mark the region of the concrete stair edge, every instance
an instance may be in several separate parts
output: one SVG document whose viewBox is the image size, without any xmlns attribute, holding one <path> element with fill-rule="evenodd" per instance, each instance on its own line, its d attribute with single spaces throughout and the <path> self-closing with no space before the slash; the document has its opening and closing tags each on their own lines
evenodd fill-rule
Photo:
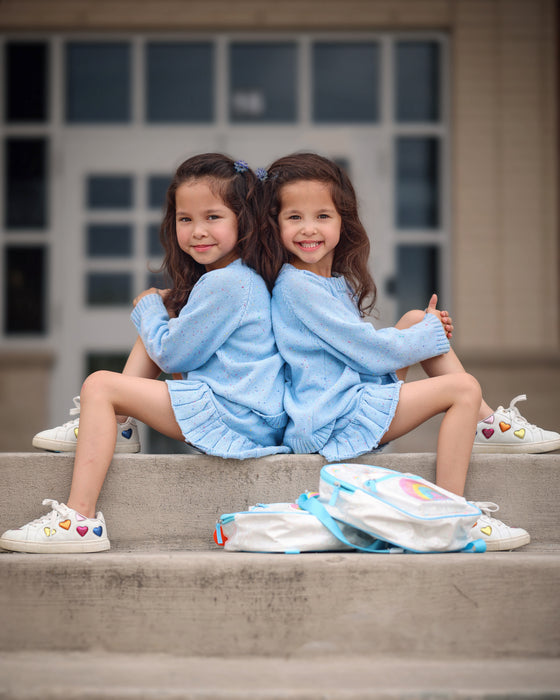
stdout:
<svg viewBox="0 0 560 700">
<path fill-rule="evenodd" d="M 312 657 L 323 654 L 401 654 L 432 658 L 443 650 L 448 656 L 473 658 L 560 657 L 560 611 L 555 593 L 560 583 L 560 549 L 553 554 L 527 552 L 429 555 L 371 555 L 355 553 L 326 553 L 294 556 L 221 552 L 102 553 L 93 555 L 30 555 L 8 554 L 0 557 L 0 609 L 4 610 L 0 639 L 0 650 L 101 650 L 132 653 L 159 652 L 187 656 L 287 655 Z"/>
<path fill-rule="evenodd" d="M 167 655 L 137 655 L 94 653 L 41 653 L 0 654 L 0 699 L 5 700 L 102 700 L 163 700 L 303 700 L 446 700 L 487 700 L 491 698 L 515 698 L 519 700 L 551 700 L 560 698 L 560 666 L 556 660 L 527 658 L 479 660 L 465 660 L 441 658 L 427 660 L 387 657 L 357 656 L 304 658 L 179 658 Z"/>
<path fill-rule="evenodd" d="M 317 490 L 320 470 L 325 461 L 318 455 L 279 455 L 253 460 L 224 460 L 203 455 L 138 455 L 115 455 L 100 497 L 99 506 L 106 516 L 109 535 L 113 546 L 142 548 L 146 543 L 164 548 L 183 547 L 197 549 L 213 547 L 212 534 L 217 519 L 222 513 L 240 510 L 259 502 L 292 501 L 304 490 Z M 560 543 L 560 455 L 477 455 L 472 458 L 465 495 L 472 500 L 492 500 L 500 505 L 499 518 L 511 525 L 528 529 L 534 543 Z M 45 511 L 41 504 L 43 498 L 49 497 L 64 501 L 67 497 L 72 471 L 73 455 L 38 453 L 0 453 L 0 468 L 3 478 L 3 488 L 0 492 L 0 531 L 22 525 Z M 383 466 L 417 474 L 435 481 L 435 455 L 431 453 L 405 454 L 368 454 L 351 461 Z"/>
</svg>

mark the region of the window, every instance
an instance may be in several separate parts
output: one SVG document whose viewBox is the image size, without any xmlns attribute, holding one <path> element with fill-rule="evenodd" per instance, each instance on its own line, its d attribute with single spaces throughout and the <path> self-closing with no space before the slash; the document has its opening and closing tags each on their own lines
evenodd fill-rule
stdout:
<svg viewBox="0 0 560 700">
<path fill-rule="evenodd" d="M 297 114 L 296 95 L 297 53 L 296 44 L 292 42 L 272 43 L 232 43 L 230 50 L 230 117 L 233 122 L 255 121 L 260 122 L 295 122 Z"/>
<path fill-rule="evenodd" d="M 396 120 L 403 123 L 422 122 L 437 122 L 440 117 L 440 47 L 438 43 L 430 41 L 401 41 L 396 44 Z"/>
<path fill-rule="evenodd" d="M 146 108 L 147 121 L 152 123 L 191 122 L 208 122 L 213 120 L 214 114 L 213 92 L 214 48 L 210 42 L 177 43 L 167 42 L 152 42 L 147 45 L 146 56 L 147 103 Z"/>
<path fill-rule="evenodd" d="M 10 335 L 15 334 L 46 333 L 47 288 L 46 269 L 46 252 L 44 246 L 7 246 L 5 253 L 4 276 L 6 287 L 4 317 L 4 333 Z"/>
<path fill-rule="evenodd" d="M 48 50 L 46 42 L 10 42 L 6 44 L 5 57 L 6 65 L 5 96 L 4 100 L 6 121 L 10 123 L 19 122 L 45 122 L 48 118 L 48 100 L 49 78 Z"/>
<path fill-rule="evenodd" d="M 69 42 L 66 47 L 66 119 L 68 123 L 128 123 L 131 118 L 131 48 L 128 42 L 110 42 L 104 43 L 82 42 Z"/>
<path fill-rule="evenodd" d="M 440 224 L 440 213 L 439 140 L 434 137 L 398 137 L 396 147 L 396 203 L 397 209 L 396 213 L 397 225 L 398 229 L 437 229 Z"/>
<path fill-rule="evenodd" d="M 344 43 L 326 42 L 316 42 L 313 46 L 313 119 L 319 123 L 342 122 L 347 123 L 374 122 L 378 121 L 379 79 L 379 52 L 377 44 L 373 42 L 348 42 Z"/>
<path fill-rule="evenodd" d="M 43 138 L 7 138 L 5 144 L 5 226 L 9 229 L 44 229 L 47 225 L 47 140 Z"/>
</svg>

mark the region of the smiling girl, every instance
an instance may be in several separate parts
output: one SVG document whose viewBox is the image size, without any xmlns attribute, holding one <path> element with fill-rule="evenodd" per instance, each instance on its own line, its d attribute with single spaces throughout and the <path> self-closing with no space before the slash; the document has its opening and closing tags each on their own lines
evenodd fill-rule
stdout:
<svg viewBox="0 0 560 700">
<path fill-rule="evenodd" d="M 438 413 L 444 413 L 438 438 L 436 484 L 462 496 L 478 421 L 493 413 L 482 399 L 479 383 L 465 371 L 448 343 L 454 329 L 447 313 L 436 309 L 437 298 L 434 294 L 426 310 L 409 311 L 394 327 L 377 330 L 362 317 L 375 306 L 376 287 L 368 271 L 369 239 L 359 218 L 355 192 L 347 175 L 333 162 L 316 154 L 302 153 L 280 158 L 270 166 L 265 184 L 263 246 L 270 258 L 268 274 L 280 271 L 272 295 L 272 318 L 277 345 L 286 362 L 285 406 L 289 419 L 283 441 L 297 453 L 320 453 L 329 461 L 343 461 L 371 451 L 403 435 Z M 529 542 L 529 534 L 521 528 L 511 528 L 490 515 L 498 508 L 495 504 L 479 504 L 483 513 L 474 529 L 473 537 L 485 539 L 488 549 L 513 549 Z M 429 378 L 403 384 L 409 366 L 420 361 Z"/>
<path fill-rule="evenodd" d="M 276 347 L 271 327 L 270 296 L 263 278 L 243 262 L 248 237 L 256 231 L 255 187 L 258 180 L 246 164 L 219 154 L 204 154 L 185 161 L 178 169 L 167 192 L 166 209 L 160 234 L 165 250 L 164 268 L 173 282 L 171 290 L 148 289 L 135 299 L 132 317 L 145 352 L 157 369 L 181 375 L 181 379 L 163 382 L 153 379 L 103 371 L 90 375 L 83 384 L 80 398 L 81 410 L 72 483 L 67 504 L 47 499 L 51 512 L 19 529 L 6 531 L 0 539 L 1 548 L 27 552 L 92 552 L 110 549 L 103 515 L 95 512 L 98 497 L 113 455 L 117 434 L 116 415 L 132 416 L 170 437 L 188 442 L 209 455 L 239 459 L 290 451 L 280 445 L 286 418 L 283 408 L 284 366 Z"/>
</svg>

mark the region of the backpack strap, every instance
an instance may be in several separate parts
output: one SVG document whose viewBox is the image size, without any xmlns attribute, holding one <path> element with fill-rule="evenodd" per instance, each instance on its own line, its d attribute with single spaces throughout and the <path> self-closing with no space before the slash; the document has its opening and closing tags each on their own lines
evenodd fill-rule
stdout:
<svg viewBox="0 0 560 700">
<path fill-rule="evenodd" d="M 408 551 L 379 539 L 375 539 L 373 543 L 367 547 L 360 546 L 348 540 L 342 532 L 337 522 L 328 512 L 323 503 L 319 500 L 317 495 L 313 495 L 309 493 L 304 493 L 299 496 L 297 503 L 299 507 L 314 515 L 335 537 L 345 544 L 357 550 L 370 553 L 378 553 L 382 554 L 401 553 Z M 460 552 L 469 553 L 482 553 L 486 551 L 486 543 L 481 539 L 476 539 L 468 543 Z"/>
<path fill-rule="evenodd" d="M 307 493 L 300 495 L 297 501 L 299 507 L 314 515 L 338 540 L 347 545 L 360 551 L 372 553 L 400 553 L 404 550 L 400 548 L 394 547 L 381 540 L 376 539 L 370 546 L 364 547 L 354 543 L 347 539 L 341 530 L 337 522 L 328 512 L 323 503 L 319 501 L 317 496 Z"/>
</svg>

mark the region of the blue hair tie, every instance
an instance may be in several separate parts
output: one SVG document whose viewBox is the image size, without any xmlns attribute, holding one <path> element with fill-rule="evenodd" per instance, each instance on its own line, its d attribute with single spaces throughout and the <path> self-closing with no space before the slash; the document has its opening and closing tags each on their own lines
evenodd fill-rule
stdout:
<svg viewBox="0 0 560 700">
<path fill-rule="evenodd" d="M 256 177 L 262 182 L 263 182 L 267 179 L 268 175 L 266 169 L 262 168 L 256 168 L 255 173 Z"/>
<path fill-rule="evenodd" d="M 249 169 L 248 163 L 242 160 L 237 160 L 239 161 L 235 161 L 234 166 L 236 172 L 241 173 L 248 171 Z"/>
</svg>

